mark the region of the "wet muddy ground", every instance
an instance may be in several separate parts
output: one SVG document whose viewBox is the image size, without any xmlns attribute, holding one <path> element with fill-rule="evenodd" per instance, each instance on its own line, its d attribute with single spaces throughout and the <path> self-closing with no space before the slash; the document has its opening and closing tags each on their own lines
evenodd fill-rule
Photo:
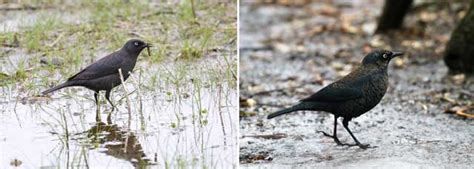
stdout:
<svg viewBox="0 0 474 169">
<path fill-rule="evenodd" d="M 196 17 L 192 16 L 190 1 L 170 1 L 166 3 L 124 3 L 120 1 L 107 1 L 93 2 L 85 1 L 78 4 L 38 4 L 33 6 L 22 4 L 0 6 L 0 108 L 0 168 L 145 168 L 229 168 L 237 166 L 237 137 L 238 128 L 236 76 L 237 67 L 236 44 L 236 3 L 201 3 L 195 6 Z M 117 107 L 112 114 L 112 124 L 104 123 L 111 107 L 105 100 L 102 93 L 100 110 L 102 119 L 101 124 L 95 121 L 96 108 L 92 91 L 80 87 L 66 88 L 47 96 L 40 96 L 40 92 L 65 80 L 83 67 L 117 49 L 129 38 L 139 38 L 152 43 L 151 56 L 144 52 L 140 55 L 134 71 L 126 83 L 113 89 L 111 99 Z M 111 8 L 103 10 L 105 6 Z"/>
<path fill-rule="evenodd" d="M 242 3 L 240 10 L 240 105 L 240 166 L 246 168 L 293 168 L 298 167 L 325 168 L 471 168 L 474 164 L 474 121 L 468 116 L 473 114 L 474 81 L 464 76 L 447 76 L 448 71 L 442 60 L 442 53 L 451 31 L 467 9 L 467 2 L 445 3 L 416 3 L 414 8 L 407 16 L 404 29 L 384 35 L 372 35 L 376 25 L 376 18 L 380 14 L 383 1 L 346 1 L 314 2 L 302 5 L 274 4 L 252 3 Z M 365 54 L 376 48 L 381 48 L 406 52 L 403 57 L 392 61 L 389 70 L 390 85 L 386 95 L 377 107 L 350 122 L 351 129 L 361 142 L 377 147 L 364 150 L 357 147 L 337 146 L 331 138 L 325 137 L 317 130 L 332 132 L 333 115 L 322 112 L 298 112 L 267 120 L 266 115 L 277 110 L 291 105 L 345 75 L 357 66 Z M 347 143 L 354 142 L 343 128 L 339 120 L 338 134 L 340 141 Z"/>
</svg>

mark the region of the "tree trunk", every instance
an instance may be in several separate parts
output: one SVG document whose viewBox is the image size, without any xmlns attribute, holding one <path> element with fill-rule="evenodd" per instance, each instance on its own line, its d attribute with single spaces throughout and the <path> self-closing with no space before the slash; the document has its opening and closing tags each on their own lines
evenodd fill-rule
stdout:
<svg viewBox="0 0 474 169">
<path fill-rule="evenodd" d="M 474 74 L 474 0 L 471 0 L 470 8 L 464 17 L 460 22 L 452 33 L 451 38 L 446 47 L 444 55 L 444 60 L 451 74 L 463 73 L 470 74 Z"/>
<path fill-rule="evenodd" d="M 401 28 L 403 21 L 404 17 L 408 11 L 413 1 L 414 0 L 385 0 L 385 2 L 382 14 L 379 19 L 378 26 L 376 30 L 376 33 L 382 33 L 392 29 L 397 29 Z"/>
</svg>

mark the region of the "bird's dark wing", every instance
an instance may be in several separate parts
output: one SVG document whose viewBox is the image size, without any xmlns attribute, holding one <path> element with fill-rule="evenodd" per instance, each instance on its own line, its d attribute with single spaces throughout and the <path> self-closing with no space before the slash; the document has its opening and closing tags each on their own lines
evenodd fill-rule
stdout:
<svg viewBox="0 0 474 169">
<path fill-rule="evenodd" d="M 365 75 L 360 75 L 354 78 L 354 77 L 349 75 L 340 80 L 333 83 L 325 87 L 316 93 L 304 99 L 300 100 L 302 102 L 308 101 L 319 102 L 339 102 L 344 101 L 351 100 L 363 97 L 363 93 L 362 89 L 368 82 L 369 84 L 372 79 L 370 74 L 363 74 Z"/>
<path fill-rule="evenodd" d="M 119 50 L 95 62 L 68 79 L 69 80 L 86 80 L 98 78 L 113 74 L 118 73 L 118 69 L 121 67 L 123 60 L 121 57 L 117 57 L 121 54 Z"/>
<path fill-rule="evenodd" d="M 304 99 L 300 100 L 300 102 L 308 102 L 306 101 L 315 102 L 339 102 L 343 101 L 356 99 L 362 97 L 362 91 L 359 89 L 354 88 L 336 87 L 332 85 L 331 85 L 322 89 L 316 93 Z"/>
</svg>

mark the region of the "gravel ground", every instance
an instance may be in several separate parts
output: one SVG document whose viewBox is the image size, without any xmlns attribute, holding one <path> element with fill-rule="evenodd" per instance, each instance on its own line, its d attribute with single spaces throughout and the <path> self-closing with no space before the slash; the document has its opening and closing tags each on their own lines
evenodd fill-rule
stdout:
<svg viewBox="0 0 474 169">
<path fill-rule="evenodd" d="M 240 158 L 241 168 L 292 168 L 297 167 L 344 168 L 472 168 L 474 161 L 474 121 L 470 118 L 445 112 L 473 113 L 473 95 L 474 87 L 472 78 L 461 76 L 450 76 L 442 60 L 442 53 L 452 30 L 467 8 L 466 2 L 461 2 L 446 4 L 415 4 L 415 9 L 407 15 L 404 29 L 387 35 L 373 35 L 377 17 L 380 13 L 383 3 L 378 1 L 334 1 L 330 2 L 314 2 L 304 5 L 242 3 L 240 10 L 240 87 L 241 91 L 240 148 Z M 289 106 L 345 75 L 357 66 L 365 54 L 376 48 L 390 49 L 407 53 L 403 57 L 392 61 L 389 70 L 390 85 L 387 93 L 379 105 L 365 114 L 353 120 L 350 125 L 356 137 L 362 142 L 377 147 L 365 150 L 355 147 L 337 146 L 331 138 L 325 137 L 316 130 L 331 132 L 333 124 L 333 115 L 322 112 L 297 112 L 270 120 L 266 120 L 265 116 L 281 108 Z M 343 128 L 339 120 L 338 135 L 342 142 L 353 143 L 348 133 Z"/>
</svg>

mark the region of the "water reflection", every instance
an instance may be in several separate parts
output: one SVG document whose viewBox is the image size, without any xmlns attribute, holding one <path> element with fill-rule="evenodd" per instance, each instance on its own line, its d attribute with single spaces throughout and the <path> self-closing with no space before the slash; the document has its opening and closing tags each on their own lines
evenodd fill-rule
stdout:
<svg viewBox="0 0 474 169">
<path fill-rule="evenodd" d="M 136 167 L 143 167 L 149 165 L 154 164 L 146 155 L 143 150 L 142 146 L 134 133 L 129 131 L 125 128 L 119 127 L 115 124 L 106 124 L 102 122 L 99 122 L 94 124 L 91 128 L 80 135 L 86 135 L 81 139 L 86 139 L 91 145 L 95 145 L 91 148 L 94 149 L 103 148 L 102 152 L 113 157 L 126 160 L 132 163 Z"/>
</svg>

